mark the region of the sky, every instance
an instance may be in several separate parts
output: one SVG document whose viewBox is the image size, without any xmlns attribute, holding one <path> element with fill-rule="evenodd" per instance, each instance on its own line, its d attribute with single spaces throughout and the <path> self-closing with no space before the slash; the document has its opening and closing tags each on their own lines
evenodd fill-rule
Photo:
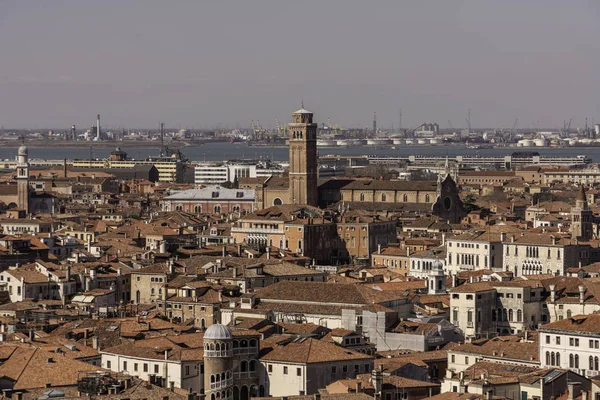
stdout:
<svg viewBox="0 0 600 400">
<path fill-rule="evenodd" d="M 553 128 L 573 117 L 572 127 L 585 125 L 585 117 L 600 122 L 600 0 L 420 0 L 416 1 L 312 0 L 165 1 L 143 0 L 0 0 L 0 125 L 9 128 L 62 128 L 91 126 L 100 112 L 103 126 L 110 128 L 156 128 L 161 120 L 169 127 L 204 129 L 248 127 L 253 119 L 266 127 L 275 127 L 275 118 L 287 123 L 302 101 L 320 124 L 329 122 L 350 128 L 371 126 L 374 111 L 380 127 L 399 127 L 398 110 L 402 109 L 402 128 L 409 128 L 424 122 L 437 122 L 442 127 L 465 127 L 469 108 L 473 127 L 511 127 L 518 117 L 518 128 L 537 127 Z"/>
</svg>

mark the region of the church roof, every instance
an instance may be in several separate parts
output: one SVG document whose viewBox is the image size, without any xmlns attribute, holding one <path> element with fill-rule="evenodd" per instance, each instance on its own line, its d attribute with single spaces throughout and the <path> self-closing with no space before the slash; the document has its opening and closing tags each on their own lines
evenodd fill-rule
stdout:
<svg viewBox="0 0 600 400">
<path fill-rule="evenodd" d="M 307 110 L 303 108 L 302 108 L 298 110 L 293 113 L 294 114 L 313 114 L 312 112 Z"/>
</svg>

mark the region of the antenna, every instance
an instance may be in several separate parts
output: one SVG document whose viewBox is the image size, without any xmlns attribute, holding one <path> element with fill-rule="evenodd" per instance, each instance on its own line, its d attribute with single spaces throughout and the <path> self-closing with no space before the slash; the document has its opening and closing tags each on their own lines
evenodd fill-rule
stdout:
<svg viewBox="0 0 600 400">
<path fill-rule="evenodd" d="M 164 144 L 164 124 L 162 121 L 160 124 L 160 139 L 161 143 L 160 152 L 160 157 L 164 157 L 165 153 Z"/>
<path fill-rule="evenodd" d="M 398 115 L 399 119 L 399 123 L 398 128 L 400 132 L 402 129 L 402 110 L 400 107 L 399 109 Z"/>
<path fill-rule="evenodd" d="M 377 125 L 376 116 L 376 112 L 374 112 L 373 115 L 373 134 L 376 135 L 377 131 Z"/>
</svg>

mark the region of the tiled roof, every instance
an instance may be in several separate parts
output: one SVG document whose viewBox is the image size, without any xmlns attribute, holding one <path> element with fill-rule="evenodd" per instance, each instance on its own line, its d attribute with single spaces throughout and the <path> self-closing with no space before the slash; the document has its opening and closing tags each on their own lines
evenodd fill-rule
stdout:
<svg viewBox="0 0 600 400">
<path fill-rule="evenodd" d="M 356 360 L 373 360 L 373 357 L 346 349 L 338 346 L 332 343 L 311 338 L 299 337 L 295 337 L 274 336 L 265 341 L 261 342 L 261 347 L 264 353 L 260 361 L 274 361 L 296 363 L 320 363 L 337 361 Z"/>
<path fill-rule="evenodd" d="M 393 292 L 379 291 L 360 285 L 337 283 L 339 284 L 315 282 L 283 281 L 256 291 L 257 298 L 268 300 L 281 300 L 289 302 L 312 302 L 321 303 L 325 305 L 346 304 L 358 305 L 369 304 L 378 304 L 392 301 L 402 297 Z"/>
</svg>

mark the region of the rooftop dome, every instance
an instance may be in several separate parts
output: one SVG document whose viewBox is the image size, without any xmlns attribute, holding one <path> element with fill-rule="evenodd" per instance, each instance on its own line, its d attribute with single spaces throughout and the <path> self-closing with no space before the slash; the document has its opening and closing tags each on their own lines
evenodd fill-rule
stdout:
<svg viewBox="0 0 600 400">
<path fill-rule="evenodd" d="M 218 324 L 212 324 L 206 331 L 204 335 L 204 339 L 217 340 L 227 340 L 232 339 L 232 334 L 230 329 L 226 325 Z"/>
<path fill-rule="evenodd" d="M 28 154 L 28 148 L 24 145 L 23 145 L 18 148 L 18 155 L 21 156 L 27 156 Z"/>
</svg>

